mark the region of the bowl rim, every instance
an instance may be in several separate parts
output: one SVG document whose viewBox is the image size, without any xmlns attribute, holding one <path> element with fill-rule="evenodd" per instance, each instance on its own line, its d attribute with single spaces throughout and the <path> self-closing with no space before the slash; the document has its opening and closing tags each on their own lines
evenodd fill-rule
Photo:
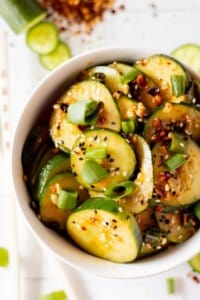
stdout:
<svg viewBox="0 0 200 300">
<path fill-rule="evenodd" d="M 94 61 L 96 57 L 109 55 L 112 56 L 130 56 L 130 60 L 134 60 L 134 56 L 136 56 L 142 52 L 141 57 L 148 56 L 155 53 L 159 53 L 159 51 L 153 50 L 122 47 L 104 47 L 88 51 L 80 54 L 67 61 L 43 78 L 30 95 L 17 121 L 12 141 L 11 159 L 12 181 L 17 202 L 28 226 L 38 241 L 51 253 L 60 260 L 76 269 L 94 274 L 101 277 L 127 279 L 130 278 L 139 278 L 157 274 L 168 270 L 186 261 L 200 250 L 200 230 L 187 241 L 171 250 L 169 255 L 169 250 L 165 250 L 160 254 L 132 263 L 126 264 L 120 264 L 107 261 L 96 257 L 86 253 L 82 250 L 79 250 L 70 243 L 66 242 L 66 248 L 69 251 L 70 255 L 64 251 L 65 249 L 58 248 L 53 242 L 58 234 L 53 232 L 42 224 L 30 208 L 28 210 L 28 203 L 23 202 L 28 200 L 28 192 L 21 193 L 20 185 L 22 188 L 22 178 L 20 183 L 19 178 L 16 178 L 17 171 L 20 166 L 20 162 L 16 160 L 16 155 L 19 159 L 20 150 L 16 151 L 19 147 L 18 142 L 20 139 L 21 131 L 23 128 L 23 123 L 27 118 L 27 113 L 33 105 L 34 100 L 50 82 L 60 74 L 65 73 L 67 78 L 67 68 L 77 64 L 82 60 L 84 60 L 90 64 L 92 56 Z M 200 80 L 200 75 L 196 74 L 190 67 L 186 66 L 193 75 Z M 159 257 L 156 261 L 155 257 Z"/>
</svg>

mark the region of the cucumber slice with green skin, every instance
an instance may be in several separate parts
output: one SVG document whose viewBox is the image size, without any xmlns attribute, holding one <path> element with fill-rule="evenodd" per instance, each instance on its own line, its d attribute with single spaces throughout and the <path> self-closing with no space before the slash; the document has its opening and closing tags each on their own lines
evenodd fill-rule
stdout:
<svg viewBox="0 0 200 300">
<path fill-rule="evenodd" d="M 198 253 L 198 254 L 191 258 L 188 262 L 194 272 L 200 273 L 200 253 Z"/>
<path fill-rule="evenodd" d="M 70 209 L 64 210 L 57 207 L 57 203 L 59 196 L 59 189 L 70 189 L 78 192 L 78 197 L 79 205 L 83 200 L 88 199 L 88 192 L 80 186 L 73 175 L 67 172 L 64 172 L 57 175 L 52 179 L 48 183 L 45 188 L 41 196 L 40 207 L 40 212 L 39 212 L 42 222 L 50 226 L 54 225 L 54 228 L 61 230 L 66 230 L 66 220 L 68 216 L 72 210 Z"/>
<path fill-rule="evenodd" d="M 191 204 L 197 201 L 200 197 L 199 181 L 200 175 L 199 164 L 200 166 L 200 148 L 194 141 L 190 140 L 187 145 L 187 158 L 185 163 L 179 168 L 172 172 L 170 172 L 164 164 L 165 157 L 170 155 L 169 151 L 166 146 L 159 143 L 156 144 L 152 150 L 154 179 L 155 192 L 160 200 L 160 203 L 167 206 L 182 206 Z"/>
<path fill-rule="evenodd" d="M 36 25 L 29 30 L 26 37 L 26 42 L 29 47 L 35 52 L 39 54 L 48 54 L 55 50 L 58 44 L 59 40 L 58 31 L 56 27 L 51 23 L 47 22 L 43 22 Z"/>
<path fill-rule="evenodd" d="M 14 32 L 18 34 L 29 29 L 30 28 L 41 21 L 42 19 L 46 17 L 47 13 L 47 11 L 40 6 L 35 0 L 1 0 L 0 3 L 0 14 L 5 20 L 9 25 Z"/>
<path fill-rule="evenodd" d="M 51 159 L 50 159 L 40 172 L 36 189 L 37 198 L 40 200 L 43 192 L 47 183 L 55 176 L 60 173 L 71 170 L 69 155 L 63 154 L 65 153 L 61 153 L 56 155 Z"/>
<path fill-rule="evenodd" d="M 138 104 L 138 102 L 128 98 L 127 96 L 122 96 L 118 99 L 117 104 L 118 104 L 121 116 L 121 120 L 123 121 L 129 119 L 136 118 L 136 112 Z"/>
<path fill-rule="evenodd" d="M 197 228 L 197 224 L 194 218 L 193 222 L 194 226 L 185 226 L 182 224 L 182 220 L 181 213 L 165 213 L 157 211 L 155 213 L 158 224 L 160 229 L 167 234 L 167 237 L 168 241 L 175 243 L 181 243 L 185 241 L 189 238 L 196 232 Z"/>
<path fill-rule="evenodd" d="M 114 62 L 108 66 L 116 70 L 121 74 L 119 75 L 125 75 L 132 71 L 133 70 L 133 66 L 123 63 L 117 62 Z"/>
<path fill-rule="evenodd" d="M 139 166 L 139 172 L 134 182 L 136 184 L 136 188 L 132 194 L 119 200 L 120 205 L 125 208 L 132 213 L 137 214 L 141 212 L 147 208 L 149 201 L 152 197 L 153 189 L 153 171 L 151 151 L 148 144 L 146 142 L 141 136 L 137 135 L 129 138 L 134 149 L 136 153 L 137 159 Z"/>
<path fill-rule="evenodd" d="M 100 77 L 102 81 L 106 86 L 108 88 L 109 88 L 112 93 L 116 92 L 120 92 L 126 95 L 129 93 L 129 86 L 126 84 L 122 84 L 121 79 L 119 72 L 115 69 L 108 66 L 97 66 L 92 68 L 91 68 L 83 72 L 80 78 L 83 80 L 89 79 L 98 80 L 99 76 Z"/>
<path fill-rule="evenodd" d="M 40 61 L 43 66 L 50 71 L 54 69 L 58 66 L 63 63 L 70 58 L 71 58 L 71 52 L 69 47 L 66 43 L 62 42 L 59 42 L 56 47 L 51 53 L 44 55 L 45 54 L 40 55 Z"/>
<path fill-rule="evenodd" d="M 98 191 L 104 191 L 108 185 L 115 184 L 128 180 L 133 173 L 135 168 L 136 162 L 135 155 L 133 150 L 126 140 L 116 133 L 112 131 L 103 129 L 94 129 L 87 132 L 76 141 L 72 150 L 70 159 L 73 173 L 76 174 L 77 181 L 87 188 Z M 106 147 L 106 151 L 107 155 L 102 164 L 104 168 L 108 171 L 108 175 L 100 181 L 95 183 L 91 185 L 87 184 L 82 177 L 81 173 L 86 159 L 86 150 L 93 147 L 97 147 L 98 146 Z"/>
<path fill-rule="evenodd" d="M 200 140 L 200 111 L 196 109 L 196 107 L 192 105 L 167 103 L 160 107 L 150 116 L 146 122 L 144 130 L 144 137 L 147 142 L 150 143 L 160 140 L 168 135 L 169 131 L 173 131 L 176 130 L 180 131 L 186 135 L 190 135 L 193 140 L 198 141 Z M 163 131 L 166 134 L 163 137 Z"/>
<path fill-rule="evenodd" d="M 108 128 L 115 131 L 119 132 L 121 127 L 121 123 L 120 114 L 117 105 L 114 99 L 105 85 L 101 83 L 96 81 L 89 80 L 74 84 L 61 98 L 58 102 L 59 105 L 55 105 L 53 113 L 51 117 L 50 124 L 50 133 L 55 144 L 58 147 L 65 151 L 68 149 L 72 149 L 74 143 L 81 134 L 82 132 L 76 124 L 72 124 L 67 121 L 67 113 L 61 109 L 62 105 L 68 105 L 77 101 L 84 100 L 82 99 L 93 100 L 103 103 L 103 107 L 99 112 L 98 120 L 96 126 L 101 128 Z"/>
<path fill-rule="evenodd" d="M 186 94 L 189 90 L 191 86 L 191 77 L 189 73 L 182 64 L 173 58 L 169 56 L 160 54 L 162 55 L 155 55 L 143 60 L 136 62 L 136 67 L 143 73 L 149 77 L 153 80 L 160 90 L 161 96 L 166 101 L 174 102 L 178 103 L 183 102 L 188 102 L 187 96 Z M 177 97 L 173 95 L 170 77 L 172 75 L 182 75 L 185 79 L 186 87 L 185 94 L 181 96 Z"/>
<path fill-rule="evenodd" d="M 189 66 L 197 72 L 200 73 L 200 46 L 195 44 L 186 44 L 179 47 L 172 52 L 172 56 Z"/>
<path fill-rule="evenodd" d="M 120 263 L 131 262 L 136 258 L 140 250 L 142 242 L 141 234 L 137 224 L 133 216 L 132 215 L 122 211 L 122 209 L 115 201 L 105 198 L 92 198 L 83 203 L 81 206 L 71 213 L 67 220 L 67 231 L 71 238 L 83 249 L 92 254 L 104 259 Z"/>
</svg>

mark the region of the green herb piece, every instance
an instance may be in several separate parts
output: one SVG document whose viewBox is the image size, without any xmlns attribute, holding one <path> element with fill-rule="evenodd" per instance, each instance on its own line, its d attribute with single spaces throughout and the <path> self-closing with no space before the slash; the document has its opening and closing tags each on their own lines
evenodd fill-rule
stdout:
<svg viewBox="0 0 200 300">
<path fill-rule="evenodd" d="M 121 198 L 129 195 L 130 194 L 135 190 L 136 186 L 132 181 L 126 181 L 113 185 L 111 185 L 106 188 L 105 195 L 111 198 Z"/>
<path fill-rule="evenodd" d="M 174 294 L 175 290 L 175 282 L 173 278 L 167 278 L 166 282 L 167 294 Z"/>
<path fill-rule="evenodd" d="M 188 262 L 194 272 L 200 273 L 200 253 L 198 253 L 198 254 L 191 258 Z"/>
<path fill-rule="evenodd" d="M 178 153 L 177 153 L 170 158 L 166 160 L 165 160 L 164 164 L 166 165 L 170 172 L 171 171 L 172 171 L 182 166 L 186 161 L 186 160 L 182 154 Z"/>
<path fill-rule="evenodd" d="M 169 150 L 171 151 L 169 152 L 179 153 L 183 154 L 187 153 L 187 147 L 186 149 L 187 143 L 187 141 L 185 141 L 183 135 L 176 133 L 170 133 L 171 142 Z"/>
<path fill-rule="evenodd" d="M 73 190 L 69 189 L 63 190 L 62 188 L 59 192 L 58 203 L 57 201 L 57 206 L 62 209 L 72 209 L 76 207 L 77 202 L 78 192 L 77 192 Z"/>
<path fill-rule="evenodd" d="M 170 78 L 172 90 L 173 95 L 177 97 L 183 95 L 185 92 L 186 84 L 185 77 L 182 75 L 171 75 Z"/>
<path fill-rule="evenodd" d="M 97 117 L 98 106 L 98 102 L 97 102 L 93 100 L 83 100 L 79 101 L 69 105 L 68 110 L 67 116 L 68 120 L 70 123 L 74 123 L 80 125 L 86 125 L 95 124 L 97 120 L 96 115 Z"/>
<path fill-rule="evenodd" d="M 97 160 L 102 160 L 106 158 L 106 148 L 104 147 L 92 147 L 88 149 L 86 153 L 86 158 Z"/>
<path fill-rule="evenodd" d="M 9 262 L 9 254 L 8 250 L 4 248 L 0 248 L 0 267 L 4 267 L 4 268 L 8 266 Z"/>
<path fill-rule="evenodd" d="M 90 159 L 86 159 L 85 164 L 84 162 L 83 168 L 81 174 L 82 177 L 85 182 L 89 184 L 93 184 L 98 182 L 108 175 L 108 173 L 106 169 L 105 169 L 99 164 L 94 160 Z"/>
<path fill-rule="evenodd" d="M 122 84 L 127 84 L 135 79 L 141 72 L 137 69 L 134 67 L 132 67 L 132 70 L 131 70 L 125 74 L 121 76 L 121 80 Z"/>
<path fill-rule="evenodd" d="M 63 290 L 59 290 L 61 291 L 57 291 L 44 295 L 43 294 L 40 298 L 40 300 L 68 300 L 68 298 L 66 294 Z"/>
<path fill-rule="evenodd" d="M 199 201 L 195 204 L 194 209 L 194 211 L 197 218 L 200 220 L 200 201 Z"/>
<path fill-rule="evenodd" d="M 122 121 L 121 124 L 122 130 L 125 134 L 132 133 L 135 131 L 136 124 L 135 123 L 135 119 L 128 119 L 130 120 Z"/>
</svg>

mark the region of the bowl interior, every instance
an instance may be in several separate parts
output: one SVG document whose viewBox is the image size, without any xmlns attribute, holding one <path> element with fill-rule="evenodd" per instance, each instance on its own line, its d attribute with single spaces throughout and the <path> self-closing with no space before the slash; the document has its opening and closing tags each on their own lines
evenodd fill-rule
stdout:
<svg viewBox="0 0 200 300">
<path fill-rule="evenodd" d="M 57 98 L 73 81 L 80 72 L 90 66 L 109 62 L 118 61 L 132 62 L 143 57 L 153 54 L 153 51 L 143 51 L 134 49 L 116 48 L 108 48 L 92 51 L 75 57 L 53 72 L 45 79 L 41 83 L 35 90 L 31 96 L 21 116 L 17 126 L 14 138 L 12 152 L 12 169 L 13 181 L 17 199 L 21 209 L 29 226 L 38 239 L 55 255 L 64 262 L 69 264 L 76 268 L 88 271 L 100 276 L 115 278 L 137 278 L 155 274 L 171 268 L 187 260 L 200 250 L 200 230 L 192 237 L 187 241 L 182 244 L 177 246 L 171 250 L 167 250 L 152 257 L 140 260 L 133 263 L 123 264 L 114 263 L 100 259 L 88 254 L 76 247 L 67 240 L 63 238 L 53 231 L 44 226 L 38 219 L 30 207 L 29 204 L 30 197 L 27 191 L 25 184 L 22 179 L 22 169 L 21 156 L 24 143 L 35 122 L 40 118 L 44 118 L 46 110 Z M 200 80 L 200 78 L 194 73 L 192 74 Z"/>
</svg>

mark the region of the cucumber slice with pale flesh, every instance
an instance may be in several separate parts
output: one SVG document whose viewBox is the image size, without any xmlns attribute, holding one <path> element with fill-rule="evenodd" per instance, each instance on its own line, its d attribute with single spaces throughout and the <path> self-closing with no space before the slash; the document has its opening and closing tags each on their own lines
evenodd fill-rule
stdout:
<svg viewBox="0 0 200 300">
<path fill-rule="evenodd" d="M 76 179 L 84 186 L 90 189 L 98 191 L 104 191 L 108 185 L 115 184 L 128 180 L 134 171 L 136 162 L 135 157 L 134 151 L 126 140 L 118 134 L 112 131 L 103 129 L 94 129 L 87 132 L 76 141 L 72 150 L 70 159 L 73 173 L 76 174 Z M 95 183 L 90 185 L 84 180 L 82 172 L 84 164 L 86 160 L 86 153 L 87 149 L 92 149 L 92 147 L 97 147 L 101 146 L 106 148 L 107 157 L 103 160 L 102 164 L 105 169 L 108 173 L 106 177 Z M 123 164 L 121 163 L 123 160 Z"/>
<path fill-rule="evenodd" d="M 121 125 L 120 114 L 116 103 L 109 91 L 104 84 L 97 81 L 88 80 L 81 82 L 77 83 L 71 86 L 65 94 L 59 99 L 58 104 L 54 106 L 54 110 L 50 122 L 50 133 L 55 144 L 58 147 L 65 151 L 68 149 L 72 149 L 74 143 L 81 134 L 82 132 L 77 124 L 72 124 L 67 121 L 67 106 L 74 102 L 79 101 L 85 99 L 90 100 L 94 100 L 98 102 L 102 102 L 103 106 L 99 113 L 98 120 L 96 126 L 101 128 L 108 128 L 115 131 L 120 131 Z M 66 112 L 61 109 L 64 104 L 66 107 Z"/>
<path fill-rule="evenodd" d="M 130 99 L 126 96 L 122 96 L 118 99 L 117 103 L 119 107 L 120 112 L 122 121 L 129 119 L 136 118 L 136 113 L 138 105 L 138 102 L 134 100 Z"/>
<path fill-rule="evenodd" d="M 39 54 L 48 54 L 55 50 L 58 44 L 59 39 L 58 35 L 58 31 L 56 27 L 51 23 L 47 22 L 43 22 L 36 25 L 29 30 L 26 37 L 26 42 L 29 47 L 35 52 Z"/>
<path fill-rule="evenodd" d="M 41 7 L 37 1 L 33 0 L 1 0 L 0 3 L 0 14 L 5 20 L 9 25 L 13 31 L 17 34 L 27 30 L 44 19 L 47 14 L 47 11 Z"/>
<path fill-rule="evenodd" d="M 63 63 L 71 57 L 71 52 L 69 47 L 66 43 L 62 42 L 59 42 L 56 48 L 50 53 L 45 55 L 46 54 L 41 54 L 40 57 L 40 61 L 45 68 L 49 70 L 52 70 Z"/>
<path fill-rule="evenodd" d="M 40 207 L 40 212 L 39 212 L 42 222 L 59 230 L 66 230 L 66 220 L 71 211 L 71 209 L 64 210 L 57 207 L 57 203 L 59 196 L 59 192 L 62 188 L 63 190 L 70 189 L 78 192 L 79 205 L 83 200 L 88 199 L 88 192 L 80 186 L 80 185 L 72 174 L 67 172 L 64 172 L 57 175 L 50 180 L 47 184 L 41 196 Z"/>
<path fill-rule="evenodd" d="M 184 63 L 186 64 L 197 72 L 200 73 L 200 46 L 195 44 L 185 44 L 172 51 L 172 56 Z"/>
<path fill-rule="evenodd" d="M 92 198 L 83 203 L 81 206 L 71 213 L 67 220 L 67 231 L 71 238 L 82 248 L 88 252 L 101 258 L 119 263 L 130 262 L 136 259 L 141 246 L 142 240 L 140 231 L 136 222 L 132 215 L 122 211 L 122 209 L 115 201 L 104 198 Z"/>
<path fill-rule="evenodd" d="M 194 272 L 200 273 L 200 253 L 198 253 L 198 254 L 191 258 L 188 262 Z"/>
</svg>

